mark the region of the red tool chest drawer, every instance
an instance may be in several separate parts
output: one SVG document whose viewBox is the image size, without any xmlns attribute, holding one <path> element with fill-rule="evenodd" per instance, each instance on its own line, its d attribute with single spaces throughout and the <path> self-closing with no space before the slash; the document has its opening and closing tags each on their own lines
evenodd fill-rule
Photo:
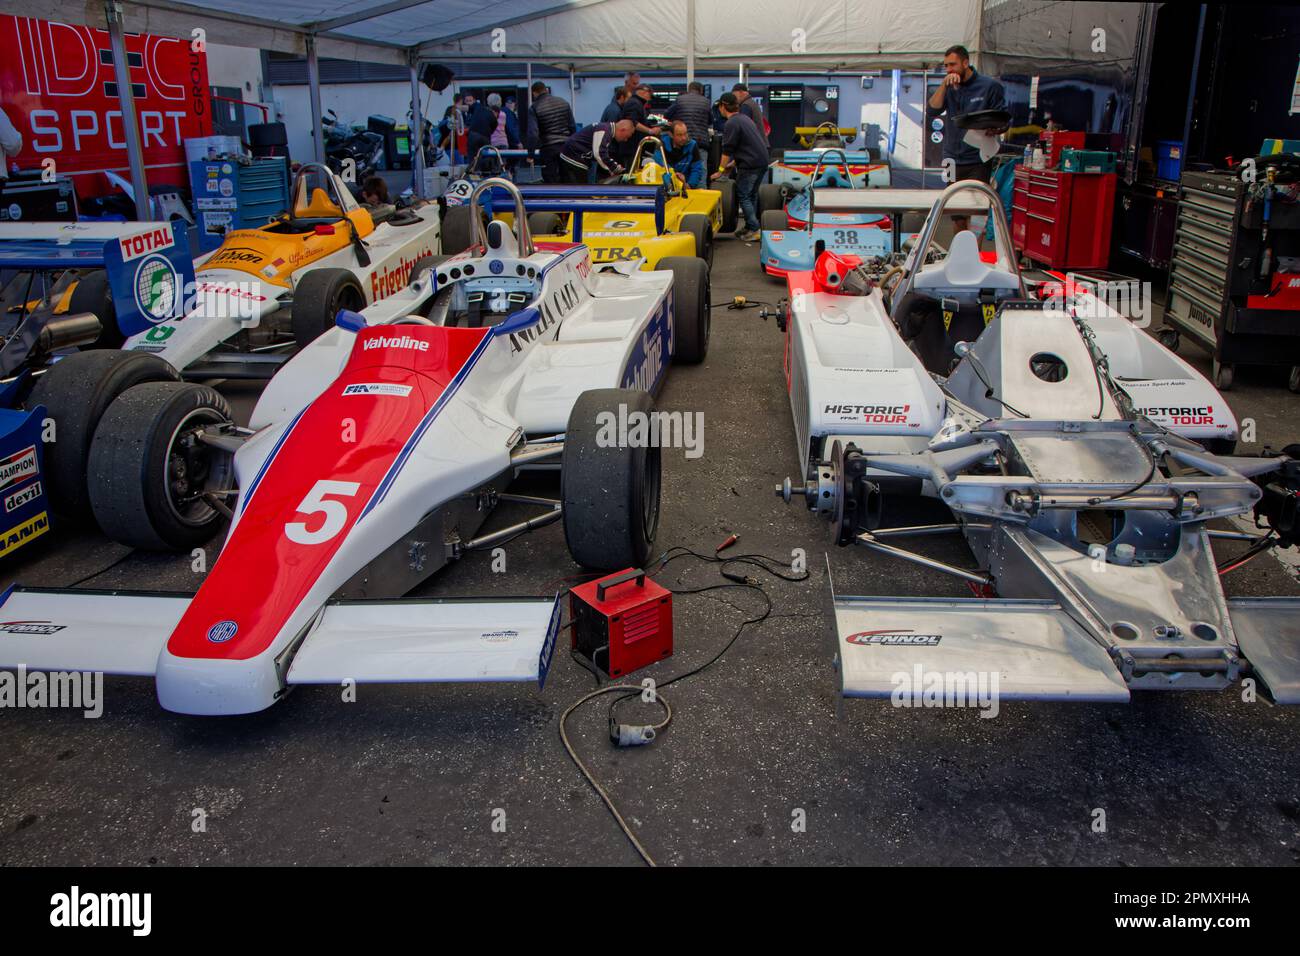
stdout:
<svg viewBox="0 0 1300 956">
<path fill-rule="evenodd" d="M 1016 248 L 1030 258 L 1054 268 L 1103 268 L 1108 265 L 1116 183 L 1116 174 L 1065 173 L 1054 170 L 1036 170 L 1020 168 L 1015 171 L 1012 219 L 1012 240 Z"/>
</svg>

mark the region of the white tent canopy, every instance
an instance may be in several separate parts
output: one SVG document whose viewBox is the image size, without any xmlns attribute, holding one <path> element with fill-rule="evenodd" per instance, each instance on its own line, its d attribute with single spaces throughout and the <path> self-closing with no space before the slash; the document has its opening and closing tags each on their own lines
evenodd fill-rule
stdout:
<svg viewBox="0 0 1300 956">
<path fill-rule="evenodd" d="M 823 70 L 919 66 L 936 63 L 950 44 L 960 42 L 977 49 L 981 0 L 609 0 L 275 0 L 206 0 L 190 3 L 173 0 L 121 0 L 124 30 L 187 37 L 201 27 L 208 41 L 305 55 L 310 36 L 319 56 L 405 65 L 412 51 L 427 59 L 529 61 L 590 70 L 630 67 L 679 68 L 689 60 L 730 69 L 739 61 L 756 67 Z M 84 0 L 47 0 L 38 15 L 53 20 L 103 26 L 103 6 Z M 0 12 L 32 16 L 29 2 L 0 0 Z"/>
</svg>

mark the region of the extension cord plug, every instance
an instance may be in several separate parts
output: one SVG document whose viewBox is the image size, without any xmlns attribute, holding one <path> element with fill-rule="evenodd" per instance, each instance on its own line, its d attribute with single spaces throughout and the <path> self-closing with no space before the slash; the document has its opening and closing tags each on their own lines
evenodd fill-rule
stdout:
<svg viewBox="0 0 1300 956">
<path fill-rule="evenodd" d="M 611 742 L 621 748 L 640 746 L 653 742 L 656 736 L 656 732 L 653 726 L 645 725 L 614 724 L 611 720 L 610 729 Z"/>
</svg>

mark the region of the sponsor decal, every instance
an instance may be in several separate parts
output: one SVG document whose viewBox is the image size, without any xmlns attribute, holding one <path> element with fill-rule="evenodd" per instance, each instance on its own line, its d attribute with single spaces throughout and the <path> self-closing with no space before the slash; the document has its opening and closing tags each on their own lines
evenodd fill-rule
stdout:
<svg viewBox="0 0 1300 956">
<path fill-rule="evenodd" d="M 19 482 L 37 473 L 38 465 L 35 445 L 31 445 L 24 449 L 19 451 L 0 461 L 0 488 Z"/>
<path fill-rule="evenodd" d="M 824 414 L 845 417 L 861 417 L 864 422 L 875 424 L 907 424 L 910 405 L 865 405 L 829 404 L 824 407 Z"/>
<path fill-rule="evenodd" d="M 845 637 L 847 643 L 862 646 L 878 645 L 893 646 L 937 646 L 942 638 L 942 634 L 919 634 L 908 630 L 887 629 L 858 632 Z"/>
<path fill-rule="evenodd" d="M 1207 406 L 1162 406 L 1140 407 L 1135 409 L 1141 414 L 1151 419 L 1166 419 L 1175 425 L 1188 426 L 1214 424 L 1213 407 Z"/>
<path fill-rule="evenodd" d="M 150 329 L 145 335 L 145 340 L 151 342 L 162 342 L 169 338 L 175 331 L 175 327 L 168 325 L 159 325 Z"/>
<path fill-rule="evenodd" d="M 234 246 L 232 247 L 218 249 L 205 264 L 205 268 L 209 268 L 218 263 L 235 263 L 252 264 L 261 261 L 261 254 L 254 248 Z"/>
<path fill-rule="evenodd" d="M 509 643 L 519 636 L 519 631 L 511 629 L 504 629 L 480 633 L 480 639 L 487 643 L 501 644 L 502 643 Z"/>
<path fill-rule="evenodd" d="M 645 258 L 642 252 L 637 245 L 629 249 L 618 247 L 599 248 L 594 249 L 596 261 L 615 261 L 625 259 L 632 259 Z"/>
<path fill-rule="evenodd" d="M 36 635 L 51 635 L 63 630 L 66 626 L 47 621 L 10 621 L 8 622 L 0 622 L 0 632 L 13 634 Z"/>
<path fill-rule="evenodd" d="M 12 512 L 39 498 L 43 490 L 41 482 L 39 480 L 7 496 L 4 503 L 5 511 Z"/>
<path fill-rule="evenodd" d="M 155 252 L 170 248 L 175 244 L 173 234 L 170 225 L 163 225 L 156 228 L 130 236 L 122 237 L 119 241 L 122 258 L 124 262 L 129 262 Z"/>
<path fill-rule="evenodd" d="M 196 284 L 195 289 L 197 293 L 222 293 L 233 297 L 251 301 L 266 301 L 266 297 L 246 289 L 239 283 L 229 283 L 204 281 Z"/>
<path fill-rule="evenodd" d="M 784 233 L 781 231 L 774 231 L 770 233 L 770 239 L 775 242 L 779 242 L 784 240 Z"/>
<path fill-rule="evenodd" d="M 238 624 L 232 620 L 224 620 L 214 624 L 207 630 L 207 640 L 212 643 L 220 644 L 231 640 L 238 632 Z"/>
<path fill-rule="evenodd" d="M 405 335 L 399 336 L 378 336 L 364 340 L 362 344 L 363 351 L 381 348 L 395 348 L 412 349 L 422 352 L 427 352 L 430 346 L 429 342 Z"/>
<path fill-rule="evenodd" d="M 181 297 L 182 279 L 169 260 L 161 255 L 148 255 L 137 267 L 134 279 L 134 295 L 136 307 L 149 322 L 156 323 L 171 317 L 177 312 Z"/>
<path fill-rule="evenodd" d="M 378 301 L 406 287 L 413 267 L 421 257 L 432 255 L 432 250 L 425 248 L 410 257 L 402 256 L 395 265 L 382 267 L 372 272 L 370 279 L 371 283 L 372 301 Z"/>
<path fill-rule="evenodd" d="M 407 397 L 412 390 L 411 386 L 389 383 L 355 383 L 346 386 L 342 392 L 343 396 L 360 395 L 385 395 Z"/>
<path fill-rule="evenodd" d="M 47 512 L 41 512 L 30 520 L 9 530 L 0 541 L 0 556 L 38 537 L 49 530 L 49 520 Z"/>
<path fill-rule="evenodd" d="M 672 352 L 671 293 L 633 346 L 633 350 L 620 387 L 653 392 L 665 370 Z"/>
</svg>

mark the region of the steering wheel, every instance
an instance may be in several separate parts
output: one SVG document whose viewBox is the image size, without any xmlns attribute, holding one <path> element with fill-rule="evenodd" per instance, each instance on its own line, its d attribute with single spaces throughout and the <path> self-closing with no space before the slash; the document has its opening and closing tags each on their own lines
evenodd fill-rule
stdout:
<svg viewBox="0 0 1300 956">
<path fill-rule="evenodd" d="M 394 325 L 411 325 L 436 326 L 437 324 L 430 319 L 422 316 L 414 315 L 408 315 L 397 319 L 390 323 Z"/>
</svg>

